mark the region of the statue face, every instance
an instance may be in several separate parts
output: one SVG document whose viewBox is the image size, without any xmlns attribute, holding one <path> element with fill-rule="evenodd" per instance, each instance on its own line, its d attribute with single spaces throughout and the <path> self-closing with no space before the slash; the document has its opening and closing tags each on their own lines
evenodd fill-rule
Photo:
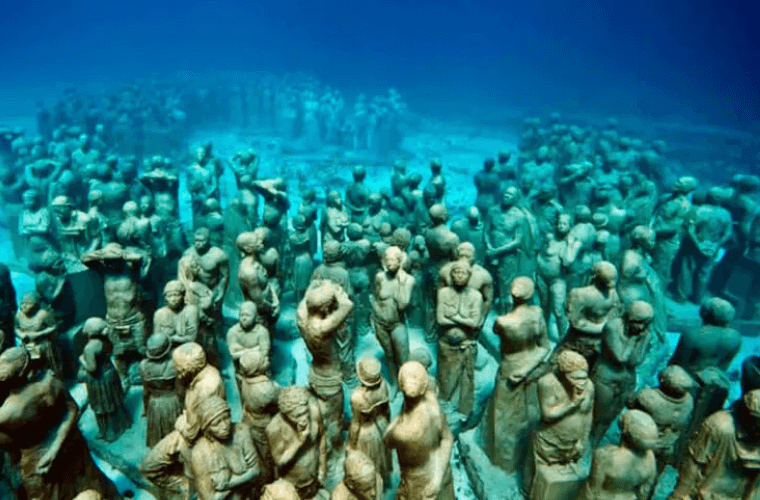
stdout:
<svg viewBox="0 0 760 500">
<path fill-rule="evenodd" d="M 144 196 L 140 198 L 140 203 L 139 208 L 142 215 L 148 214 L 152 211 L 153 205 L 152 199 L 148 196 Z"/>
<path fill-rule="evenodd" d="M 180 291 L 176 291 L 172 290 L 165 294 L 165 301 L 168 306 L 173 309 L 177 309 L 177 308 L 181 307 L 184 301 L 184 296 Z"/>
<path fill-rule="evenodd" d="M 73 210 L 71 206 L 67 205 L 57 205 L 52 208 L 54 212 L 60 219 L 66 219 L 70 218 Z"/>
<path fill-rule="evenodd" d="M 206 234 L 200 233 L 194 236 L 194 247 L 197 252 L 202 254 L 206 252 L 210 247 L 210 243 L 209 238 Z"/>
<path fill-rule="evenodd" d="M 361 499 L 369 500 L 373 500 L 377 498 L 376 486 L 373 481 L 373 484 L 361 485 L 358 486 L 353 493 Z"/>
<path fill-rule="evenodd" d="M 400 269 L 401 263 L 401 254 L 394 252 L 387 252 L 385 259 L 385 266 L 388 271 L 392 273 L 396 272 Z"/>
<path fill-rule="evenodd" d="M 218 440 L 223 441 L 229 439 L 231 432 L 231 422 L 229 413 L 225 412 L 215 417 L 208 427 L 208 432 Z"/>
<path fill-rule="evenodd" d="M 512 206 L 516 203 L 517 199 L 517 190 L 512 188 L 508 188 L 510 189 L 505 190 L 502 196 L 502 204 L 506 206 Z"/>
<path fill-rule="evenodd" d="M 246 330 L 250 328 L 255 324 L 256 316 L 257 316 L 256 311 L 253 307 L 247 306 L 242 306 L 240 312 L 239 317 L 239 321 L 242 328 Z"/>
<path fill-rule="evenodd" d="M 28 316 L 35 312 L 38 306 L 38 302 L 34 298 L 30 297 L 24 297 L 21 302 L 20 306 L 23 313 Z"/>
<path fill-rule="evenodd" d="M 296 427 L 299 432 L 306 430 L 310 424 L 310 418 L 309 409 L 307 405 L 305 405 L 302 407 L 294 409 L 288 414 L 286 414 L 287 419 Z"/>
<path fill-rule="evenodd" d="M 35 194 L 31 193 L 23 193 L 23 204 L 24 208 L 28 210 L 32 210 L 36 208 L 37 204 L 37 198 Z"/>
<path fill-rule="evenodd" d="M 557 222 L 557 232 L 562 235 L 568 234 L 571 228 L 570 217 L 565 215 L 560 215 Z"/>
<path fill-rule="evenodd" d="M 451 274 L 451 278 L 453 283 L 457 286 L 462 287 L 467 285 L 469 274 L 465 268 L 461 266 L 457 266 L 452 269 Z"/>
</svg>

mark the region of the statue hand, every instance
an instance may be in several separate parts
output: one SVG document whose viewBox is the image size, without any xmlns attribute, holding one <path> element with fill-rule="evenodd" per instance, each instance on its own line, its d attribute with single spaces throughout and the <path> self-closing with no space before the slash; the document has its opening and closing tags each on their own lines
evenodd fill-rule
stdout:
<svg viewBox="0 0 760 500">
<path fill-rule="evenodd" d="M 47 453 L 41 457 L 36 466 L 35 473 L 42 476 L 47 475 L 50 471 L 55 456 Z"/>
</svg>

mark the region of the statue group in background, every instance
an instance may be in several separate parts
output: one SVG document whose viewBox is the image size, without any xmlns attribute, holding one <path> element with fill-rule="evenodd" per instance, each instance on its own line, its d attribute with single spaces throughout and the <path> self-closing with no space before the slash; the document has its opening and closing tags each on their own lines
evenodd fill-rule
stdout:
<svg viewBox="0 0 760 500">
<path fill-rule="evenodd" d="M 71 95 L 56 115 L 43 119 L 46 138 L 30 139 L 10 130 L 0 133 L 0 190 L 19 263 L 34 274 L 33 287 L 17 297 L 12 270 L 0 265 L 0 492 L 9 498 L 121 498 L 94 463 L 78 425 L 80 412 L 94 418 L 93 452 L 102 457 L 123 446 L 147 446 L 139 468 L 159 499 L 454 499 L 452 464 L 469 476 L 475 495 L 485 494 L 487 477 L 474 477 L 484 459 L 513 478 L 524 497 L 534 500 L 652 498 L 669 466 L 679 472 L 672 498 L 754 499 L 760 462 L 760 362 L 753 357 L 737 361 L 744 334 L 756 326 L 760 301 L 760 178 L 739 173 L 727 186 L 702 186 L 695 177 L 682 176 L 669 183 L 663 143 L 624 137 L 612 123 L 603 129 L 527 120 L 517 154 L 501 151 L 473 175 L 474 197 L 466 201 L 446 157 L 393 163 L 385 186 L 371 178 L 382 165 L 349 165 L 345 184 L 331 177 L 347 163 L 340 154 L 315 166 L 313 176 L 277 162 L 275 149 L 245 150 L 226 161 L 206 142 L 184 166 L 167 157 L 124 152 L 146 124 L 168 126 L 164 113 L 181 118 L 173 92 L 158 86 L 144 96 L 129 89 L 101 105 Z M 396 93 L 373 100 L 358 98 L 352 119 L 345 119 L 338 92 L 319 93 L 314 81 L 296 89 L 263 81 L 259 87 L 197 97 L 197 108 L 215 109 L 233 94 L 255 107 L 271 128 L 286 125 L 295 139 L 349 143 L 354 150 L 396 144 L 393 121 L 403 107 Z M 674 316 L 669 298 L 698 306 L 701 323 Z M 125 96 L 151 98 L 164 103 L 137 113 Z M 65 388 L 77 377 L 87 404 L 79 409 Z M 736 379 L 734 362 L 742 361 L 740 400 L 728 401 Z M 673 353 L 672 347 L 672 326 L 681 331 Z"/>
</svg>

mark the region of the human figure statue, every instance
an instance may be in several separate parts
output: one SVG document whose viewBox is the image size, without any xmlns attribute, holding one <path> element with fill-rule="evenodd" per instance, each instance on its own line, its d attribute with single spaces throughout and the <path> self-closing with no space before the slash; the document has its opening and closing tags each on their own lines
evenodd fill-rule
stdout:
<svg viewBox="0 0 760 500">
<path fill-rule="evenodd" d="M 4 264 L 0 262 L 0 333 L 0 352 L 14 345 L 15 318 L 17 310 L 16 293 L 11 277 L 9 268 Z"/>
<path fill-rule="evenodd" d="M 172 340 L 166 335 L 157 331 L 146 340 L 146 358 L 141 361 L 139 366 L 141 378 L 143 382 L 143 412 L 147 419 L 146 444 L 150 449 L 174 430 L 174 424 L 182 412 L 182 405 L 177 388 L 177 375 L 172 360 Z"/>
<path fill-rule="evenodd" d="M 146 252 L 152 252 L 153 248 L 152 243 L 152 229 L 149 220 L 140 217 L 139 208 L 136 202 L 132 201 L 128 201 L 123 204 L 122 213 L 123 217 L 116 231 L 116 239 L 122 246 L 138 248 Z"/>
<path fill-rule="evenodd" d="M 103 276 L 106 304 L 106 321 L 109 327 L 108 337 L 113 347 L 114 363 L 125 387 L 134 381 L 129 368 L 143 357 L 145 350 L 145 340 L 149 332 L 145 313 L 142 309 L 140 281 L 147 273 L 150 261 L 144 253 L 122 248 L 118 243 L 110 243 L 102 249 L 86 253 L 82 257 L 82 263 L 97 271 Z"/>
<path fill-rule="evenodd" d="M 679 253 L 676 257 L 674 271 L 675 299 L 681 301 L 690 300 L 695 303 L 701 303 L 706 294 L 710 277 L 717 263 L 721 249 L 733 235 L 733 222 L 730 212 L 719 205 L 719 199 L 711 192 L 707 192 L 707 203 L 697 206 L 692 217 L 688 221 L 683 241 Z"/>
<path fill-rule="evenodd" d="M 343 204 L 340 194 L 336 191 L 329 191 L 326 197 L 326 206 L 322 216 L 321 224 L 323 245 L 329 241 L 335 241 L 342 243 L 346 237 L 345 233 L 350 221 L 350 216 Z"/>
<path fill-rule="evenodd" d="M 567 476 L 583 479 L 577 469 L 577 464 L 590 450 L 590 440 L 594 395 L 594 386 L 588 375 L 588 364 L 582 355 L 570 350 L 562 350 L 556 358 L 557 371 L 548 373 L 539 379 L 537 392 L 541 417 L 541 422 L 533 437 L 533 449 L 535 472 L 529 494 L 530 500 L 572 498 L 577 497 L 578 481 L 567 481 Z"/>
<path fill-rule="evenodd" d="M 373 294 L 369 297 L 372 310 L 372 323 L 375 334 L 384 352 L 391 379 L 391 384 L 395 386 L 398 369 L 408 358 L 409 352 L 409 339 L 405 321 L 405 312 L 410 300 L 415 281 L 402 267 L 406 254 L 397 247 L 391 246 L 384 252 L 382 262 L 383 270 L 377 273 L 375 277 Z"/>
<path fill-rule="evenodd" d="M 221 309 L 223 301 L 229 282 L 229 259 L 225 252 L 220 248 L 212 246 L 210 240 L 210 231 L 206 228 L 198 228 L 194 234 L 194 245 L 185 252 L 185 256 L 193 258 L 200 266 L 200 272 L 197 278 L 202 283 L 206 285 L 213 293 L 213 298 L 214 312 L 218 314 L 217 318 L 221 318 Z"/>
<path fill-rule="evenodd" d="M 440 334 L 438 345 L 438 381 L 442 400 L 451 401 L 455 393 L 459 392 L 458 410 L 465 418 L 469 417 L 474 405 L 474 389 L 475 361 L 477 354 L 477 339 L 483 311 L 483 299 L 481 293 L 467 285 L 472 273 L 470 263 L 465 260 L 457 260 L 451 268 L 451 285 L 443 287 L 438 291 L 437 304 L 437 318 Z"/>
<path fill-rule="evenodd" d="M 426 186 L 425 189 L 432 189 L 435 193 L 435 197 L 436 203 L 443 203 L 446 192 L 446 180 L 442 173 L 443 165 L 441 158 L 432 158 L 429 162 L 429 166 L 431 174 L 431 177 Z"/>
<path fill-rule="evenodd" d="M 455 259 L 459 239 L 455 233 L 448 229 L 447 224 L 449 218 L 447 209 L 444 205 L 437 203 L 430 207 L 429 212 L 431 225 L 424 233 L 426 246 L 428 251 L 428 265 L 425 271 L 425 280 L 420 284 L 424 286 L 426 302 L 425 309 L 427 313 L 427 323 L 425 327 L 427 343 L 434 343 L 436 339 L 434 334 L 437 287 L 440 270 L 445 264 Z"/>
<path fill-rule="evenodd" d="M 757 491 L 756 480 L 760 450 L 760 437 L 757 430 L 760 426 L 760 390 L 756 389 L 743 394 L 742 398 L 728 410 L 719 410 L 708 417 L 702 424 L 698 432 L 690 442 L 686 453 L 681 457 L 679 469 L 679 479 L 668 500 L 684 500 L 694 498 L 737 500 L 755 497 Z"/>
<path fill-rule="evenodd" d="M 51 202 L 52 214 L 52 229 L 58 248 L 64 259 L 77 269 L 82 269 L 80 258 L 83 253 L 98 249 L 101 245 L 100 235 L 96 232 L 95 227 L 89 217 L 83 212 L 74 209 L 73 204 L 67 196 L 58 196 Z"/>
<path fill-rule="evenodd" d="M 545 321 L 549 324 L 552 316 L 555 320 L 558 341 L 567 333 L 569 326 L 565 312 L 565 303 L 568 291 L 566 277 L 568 267 L 571 262 L 571 257 L 568 252 L 568 244 L 567 237 L 571 228 L 571 218 L 569 214 L 563 213 L 558 215 L 553 232 L 548 234 L 544 245 L 537 256 L 537 276 L 536 283 L 542 308 L 545 316 Z"/>
<path fill-rule="evenodd" d="M 363 452 L 374 464 L 377 472 L 385 482 L 392 472 L 392 460 L 390 450 L 386 449 L 383 438 L 390 421 L 390 412 L 389 393 L 387 384 L 382 375 L 382 367 L 379 361 L 373 357 L 364 357 L 357 362 L 357 372 L 361 385 L 354 390 L 350 400 L 352 415 L 346 447 L 349 454 L 353 450 Z M 383 489 L 381 481 L 381 493 Z"/>
<path fill-rule="evenodd" d="M 496 206 L 499 200 L 499 195 L 501 191 L 501 180 L 499 177 L 499 173 L 495 170 L 496 162 L 494 158 L 488 158 L 484 160 L 483 169 L 479 171 L 473 176 L 473 180 L 477 193 L 475 202 L 475 206 L 481 214 L 487 214 L 492 207 Z"/>
<path fill-rule="evenodd" d="M 52 311 L 43 305 L 39 295 L 36 291 L 26 292 L 22 298 L 15 320 L 15 336 L 21 345 L 25 346 L 31 362 L 41 369 L 49 369 L 59 378 L 63 380 L 64 365 L 58 340 L 60 325 Z M 10 334 L 11 341 L 15 338 Z"/>
<path fill-rule="evenodd" d="M 694 407 L 694 400 L 689 391 L 693 388 L 694 382 L 685 370 L 676 365 L 670 365 L 658 374 L 659 386 L 655 388 L 645 388 L 640 391 L 627 403 L 629 408 L 641 410 L 650 415 L 656 423 L 658 430 L 657 442 L 654 451 L 657 464 L 658 477 L 662 472 L 667 464 L 677 468 L 679 457 L 676 452 L 682 436 L 690 421 Z"/>
<path fill-rule="evenodd" d="M 238 270 L 238 278 L 244 300 L 253 302 L 257 308 L 258 313 L 267 328 L 272 331 L 280 312 L 279 295 L 270 287 L 268 273 L 260 261 L 260 256 L 263 249 L 263 230 L 257 230 L 252 232 L 241 233 L 237 238 L 236 245 L 242 256 Z"/>
<path fill-rule="evenodd" d="M 454 221 L 451 226 L 451 231 L 458 236 L 461 243 L 468 242 L 473 246 L 476 258 L 476 263 L 482 266 L 485 261 L 486 251 L 484 236 L 484 225 L 481 216 L 481 211 L 477 208 L 473 206 L 468 209 L 465 218 Z"/>
<path fill-rule="evenodd" d="M 569 293 L 566 302 L 565 311 L 570 326 L 566 335 L 559 344 L 564 348 L 571 349 L 583 355 L 592 371 L 601 350 L 602 332 L 607 322 L 621 315 L 622 311 L 621 303 L 615 287 L 617 280 L 617 271 L 614 265 L 606 261 L 602 261 L 593 267 L 591 279 L 591 284 L 585 287 L 572 289 Z"/>
<path fill-rule="evenodd" d="M 265 358 L 269 359 L 271 346 L 270 334 L 266 327 L 257 322 L 258 318 L 258 314 L 256 306 L 253 302 L 247 301 L 241 304 L 239 312 L 239 322 L 230 328 L 226 335 L 226 341 L 235 369 L 235 373 L 240 381 L 239 371 L 241 358 L 248 352 L 255 351 Z"/>
<path fill-rule="evenodd" d="M 51 216 L 50 211 L 43 202 L 42 195 L 39 190 L 31 188 L 24 191 L 22 195 L 23 210 L 19 219 L 19 227 L 18 231 L 23 243 L 26 255 L 28 260 L 33 258 L 36 253 L 41 253 L 45 249 L 33 248 L 30 246 L 34 239 L 41 240 L 43 246 L 47 243 L 51 241 Z"/>
<path fill-rule="evenodd" d="M 363 225 L 371 239 L 379 236 L 380 227 L 385 223 L 390 223 L 390 216 L 387 209 L 383 205 L 383 198 L 381 194 L 377 192 L 371 192 L 368 198 L 368 207 L 367 216 L 363 224 Z"/>
<path fill-rule="evenodd" d="M 631 236 L 631 247 L 624 252 L 618 289 L 621 301 L 625 304 L 638 300 L 645 301 L 653 307 L 654 315 L 652 330 L 660 342 L 664 341 L 667 328 L 667 313 L 664 298 L 664 290 L 659 276 L 651 264 L 651 253 L 655 244 L 655 235 L 652 229 L 642 226 L 638 226 L 633 229 Z"/>
<path fill-rule="evenodd" d="M 427 321 L 426 312 L 427 303 L 425 297 L 424 281 L 425 271 L 429 257 L 424 237 L 419 234 L 413 238 L 408 256 L 405 262 L 405 270 L 414 280 L 414 285 L 410 300 L 408 318 L 409 324 L 420 329 L 424 329 Z M 429 343 L 433 343 L 433 335 L 431 332 L 426 339 Z"/>
<path fill-rule="evenodd" d="M 602 333 L 601 355 L 591 376 L 595 386 L 594 419 L 592 434 L 592 441 L 595 445 L 599 443 L 611 424 L 633 394 L 636 387 L 636 369 L 643 362 L 648 350 L 651 324 L 654 317 L 653 309 L 648 303 L 641 301 L 633 301 L 626 306 L 622 317 L 613 319 L 605 324 Z"/>
<path fill-rule="evenodd" d="M 258 452 L 260 472 L 257 484 L 267 484 L 275 478 L 275 466 L 267 438 L 266 429 L 269 424 L 278 411 L 277 403 L 281 387 L 268 376 L 270 369 L 269 358 L 257 350 L 251 350 L 244 353 L 239 359 L 240 395 L 243 412 L 241 423 L 249 430 L 253 444 Z"/>
<path fill-rule="evenodd" d="M 304 387 L 293 386 L 282 389 L 278 399 L 279 411 L 266 428 L 267 439 L 276 467 L 277 475 L 295 486 L 300 499 L 310 500 L 318 495 L 323 486 L 326 474 L 327 456 L 327 444 L 319 406 L 314 397 Z"/>
<path fill-rule="evenodd" d="M 598 240 L 597 230 L 593 223 L 593 214 L 587 205 L 577 205 L 573 212 L 574 223 L 566 237 L 567 245 L 566 268 L 566 279 L 569 289 L 580 287 L 586 283 L 589 272 L 595 264 L 592 259 L 592 250 L 594 245 Z"/>
<path fill-rule="evenodd" d="M 201 402 L 198 409 L 201 434 L 192 447 L 190 454 L 190 466 L 194 486 L 200 500 L 216 500 L 222 498 L 232 500 L 243 500 L 250 497 L 250 493 L 260 472 L 257 454 L 247 429 L 242 424 L 232 424 L 230 416 L 231 409 L 225 399 L 215 394 Z"/>
<path fill-rule="evenodd" d="M 393 172 L 391 176 L 391 194 L 394 196 L 400 196 L 404 188 L 407 184 L 407 168 L 406 163 L 401 160 L 394 161 Z"/>
<path fill-rule="evenodd" d="M 377 470 L 377 464 L 365 454 L 359 451 L 349 450 L 346 455 L 343 480 L 334 488 L 330 496 L 330 500 L 381 500 L 383 497 L 383 482 L 381 474 Z"/>
<path fill-rule="evenodd" d="M 668 289 L 671 279 L 671 272 L 675 258 L 680 248 L 687 226 L 688 218 L 692 208 L 688 195 L 697 188 L 697 180 L 693 177 L 686 176 L 678 179 L 671 188 L 671 192 L 665 201 L 661 203 L 655 213 L 653 228 L 656 235 L 656 243 L 652 253 L 652 265 L 660 277 L 664 288 Z"/>
<path fill-rule="evenodd" d="M 81 134 L 79 137 L 79 146 L 71 155 L 71 167 L 75 170 L 81 171 L 87 166 L 98 162 L 101 153 L 97 150 L 92 148 L 92 142 L 90 136 L 86 134 Z"/>
<path fill-rule="evenodd" d="M 474 246 L 471 242 L 464 241 L 458 245 L 456 253 L 458 259 L 462 259 L 468 262 L 470 266 L 471 274 L 468 283 L 468 287 L 475 289 L 480 293 L 483 301 L 483 309 L 478 328 L 482 327 L 493 305 L 494 297 L 494 284 L 493 279 L 489 272 L 483 267 L 476 263 L 477 260 Z M 439 287 L 452 286 L 451 271 L 456 261 L 452 261 L 441 268 L 439 276 Z"/>
<path fill-rule="evenodd" d="M 79 360 L 80 366 L 78 376 L 79 381 L 84 382 L 87 389 L 89 403 L 95 415 L 99 431 L 98 439 L 108 442 L 112 442 L 119 438 L 131 425 L 131 418 L 124 404 L 125 400 L 124 393 L 119 375 L 110 358 L 111 348 L 108 338 L 108 324 L 101 318 L 92 317 L 83 324 L 83 333 L 88 339 Z"/>
<path fill-rule="evenodd" d="M 588 203 L 594 183 L 592 177 L 594 170 L 594 163 L 587 161 L 570 163 L 562 167 L 555 169 L 555 183 L 557 184 L 560 201 L 564 206 L 569 207 Z"/>
<path fill-rule="evenodd" d="M 528 453 L 531 432 L 538 424 L 539 413 L 536 393 L 537 381 L 545 371 L 543 363 L 551 349 L 541 307 L 532 305 L 535 288 L 533 281 L 527 277 L 516 277 L 509 288 L 514 308 L 511 312 L 497 318 L 493 325 L 494 333 L 500 338 L 502 355 L 499 370 L 496 377 L 494 393 L 487 411 L 486 432 L 487 452 L 492 463 L 509 473 L 517 471 L 522 460 Z"/>
<path fill-rule="evenodd" d="M 401 480 L 395 497 L 400 500 L 422 499 L 429 500 L 451 500 L 455 498 L 451 475 L 450 460 L 453 444 L 453 437 L 436 397 L 428 388 L 429 377 L 424 367 L 416 362 L 407 362 L 400 368 L 398 376 L 399 389 L 404 394 L 404 404 L 401 412 L 391 423 L 386 431 L 384 440 L 387 448 L 396 451 L 401 473 Z"/>
<path fill-rule="evenodd" d="M 281 218 L 286 215 L 290 206 L 290 202 L 287 191 L 287 182 L 284 178 L 278 177 L 277 178 L 262 180 L 253 180 L 252 187 L 257 194 L 261 195 L 265 202 L 265 208 L 270 207 L 279 213 Z"/>
<path fill-rule="evenodd" d="M 580 500 L 612 500 L 624 498 L 648 499 L 653 490 L 658 476 L 653 448 L 657 445 L 658 428 L 651 416 L 639 410 L 628 410 L 620 418 L 621 441 L 619 445 L 609 445 L 596 449 L 593 456 L 590 476 L 586 482 L 580 496 Z"/>
<path fill-rule="evenodd" d="M 198 437 L 200 430 L 200 420 L 199 409 L 201 404 L 210 397 L 215 396 L 226 399 L 226 391 L 219 370 L 207 362 L 206 354 L 198 343 L 189 342 L 176 347 L 172 353 L 172 361 L 178 380 L 184 388 L 183 412 L 175 423 L 175 428 L 188 443 L 192 444 Z"/>
<path fill-rule="evenodd" d="M 120 498 L 114 485 L 97 467 L 92 459 L 86 442 L 77 425 L 79 409 L 60 380 L 47 370 L 37 371 L 32 368 L 27 351 L 24 347 L 13 347 L 0 354 L 0 390 L 4 395 L 0 408 L 0 447 L 13 451 L 16 455 L 24 492 L 27 498 L 43 498 L 49 500 L 64 500 L 75 497 L 79 492 L 94 489 L 110 500 Z"/>
<path fill-rule="evenodd" d="M 367 333 L 371 332 L 371 326 L 370 322 L 371 310 L 369 299 L 370 293 L 370 269 L 374 257 L 370 241 L 364 237 L 364 231 L 361 225 L 357 223 L 350 223 L 347 232 L 348 240 L 343 244 L 344 254 L 344 260 L 348 271 L 352 294 L 352 299 L 355 305 L 351 336 L 354 342 Z"/>
<path fill-rule="evenodd" d="M 298 326 L 307 348 L 313 356 L 309 373 L 309 385 L 312 391 L 317 397 L 327 440 L 330 447 L 330 455 L 342 446 L 341 430 L 343 426 L 342 415 L 343 411 L 342 370 L 342 360 L 340 355 L 341 330 L 347 328 L 346 321 L 353 308 L 353 303 L 343 289 L 337 284 L 329 280 L 314 280 L 307 291 L 296 312 Z"/>
<path fill-rule="evenodd" d="M 691 437 L 706 418 L 723 407 L 729 392 L 730 382 L 726 372 L 731 363 L 740 350 L 742 342 L 740 333 L 729 326 L 734 316 L 734 309 L 730 302 L 714 297 L 705 301 L 699 310 L 703 326 L 699 329 L 690 329 L 682 333 L 674 352 L 667 364 L 681 366 L 697 383 L 697 389 L 693 392 L 695 399 L 695 406 L 691 422 L 684 436 Z"/>
<path fill-rule="evenodd" d="M 97 250 L 114 240 L 114 228 L 110 226 L 110 222 L 102 210 L 103 202 L 103 192 L 96 190 L 89 190 L 87 197 L 87 204 L 88 206 L 86 214 L 89 218 L 92 226 L 93 235 L 93 239 L 97 240 L 97 245 L 93 245 L 93 249 Z"/>
<path fill-rule="evenodd" d="M 347 186 L 345 195 L 346 207 L 350 217 L 351 222 L 361 224 L 363 224 L 367 216 L 367 212 L 369 200 L 370 191 L 364 182 L 366 178 L 366 170 L 362 165 L 358 165 L 352 168 L 353 181 Z"/>
<path fill-rule="evenodd" d="M 518 206 L 519 190 L 514 187 L 508 187 L 503 191 L 500 204 L 489 209 L 484 231 L 486 250 L 486 260 L 496 271 L 497 289 L 501 298 L 500 312 L 505 313 L 510 308 L 508 292 L 510 284 L 515 277 L 525 275 L 528 268 L 527 258 L 525 254 L 528 226 L 528 222 L 523 210 Z"/>
<path fill-rule="evenodd" d="M 188 170 L 189 177 L 188 181 L 198 186 L 203 200 L 210 198 L 219 198 L 219 192 L 218 176 L 215 170 L 214 159 L 210 152 L 203 147 L 199 147 L 196 151 L 196 161 L 192 164 Z"/>
<path fill-rule="evenodd" d="M 298 303 L 302 299 L 307 288 L 314 269 L 313 246 L 311 239 L 313 236 L 311 229 L 314 223 L 308 223 L 305 217 L 299 214 L 291 219 L 292 231 L 289 238 L 289 244 L 293 257 L 293 264 L 291 272 L 292 286 L 295 293 L 295 298 Z"/>
<path fill-rule="evenodd" d="M 196 342 L 198 337 L 200 314 L 197 306 L 192 304 L 186 304 L 185 299 L 187 291 L 182 281 L 178 280 L 172 280 L 165 285 L 163 293 L 165 306 L 155 311 L 153 322 L 153 331 L 164 335 L 170 339 L 173 347 L 189 342 Z"/>
</svg>

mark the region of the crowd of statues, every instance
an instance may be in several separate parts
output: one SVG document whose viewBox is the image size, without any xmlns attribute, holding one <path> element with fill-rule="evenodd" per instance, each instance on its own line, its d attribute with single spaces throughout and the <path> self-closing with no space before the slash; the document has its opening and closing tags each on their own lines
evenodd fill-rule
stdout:
<svg viewBox="0 0 760 500">
<path fill-rule="evenodd" d="M 431 159 L 429 182 L 396 161 L 388 188 L 373 192 L 360 165 L 343 193 L 327 187 L 323 205 L 314 191 L 292 195 L 286 178 L 259 179 L 257 151 L 245 150 L 228 160 L 215 156 L 210 142 L 198 149 L 194 163 L 183 169 L 192 203 L 192 220 L 179 222 L 179 170 L 168 157 L 151 157 L 139 167 L 106 141 L 89 135 L 51 137 L 41 150 L 10 147 L 12 164 L 26 166 L 23 175 L 4 177 L 3 196 L 15 252 L 35 275 L 35 289 L 17 300 L 8 268 L 0 267 L 0 443 L 3 498 L 118 498 L 115 488 L 93 462 L 77 425 L 79 409 L 64 385 L 75 378 L 84 383 L 102 442 L 113 442 L 137 422 L 125 404 L 126 391 L 141 385 L 147 450 L 140 468 L 161 499 L 379 499 L 389 495 L 404 499 L 455 499 L 450 458 L 459 435 L 478 428 L 491 464 L 518 477 L 523 494 L 532 500 L 650 498 L 666 465 L 679 468 L 679 480 L 669 499 L 747 499 L 760 492 L 760 358 L 750 357 L 743 362 L 741 399 L 728 403 L 731 381 L 726 372 L 741 348 L 742 335 L 733 327 L 739 307 L 744 321 L 758 318 L 758 302 L 729 279 L 739 265 L 747 291 L 760 278 L 750 265 L 760 263 L 760 178 L 737 175 L 728 186 L 704 186 L 686 175 L 667 186 L 661 168 L 662 144 L 630 140 L 611 127 L 601 130 L 528 121 L 518 157 L 502 151 L 474 174 L 476 198 L 450 223 L 446 195 L 454 189 L 441 159 Z M 271 358 L 273 341 L 283 334 L 280 317 L 287 308 L 295 309 L 295 323 L 309 355 L 307 385 L 279 385 Z M 659 387 L 641 387 L 641 371 L 648 358 L 663 347 L 668 329 L 667 297 L 699 304 L 701 325 L 686 329 L 666 365 L 646 368 L 658 372 Z M 72 277 L 83 273 L 97 276 L 103 307 L 96 316 L 72 294 Z M 495 356 L 498 366 L 493 392 L 484 397 L 476 375 L 478 355 Z M 242 418 L 234 422 L 223 374 L 225 359 L 231 359 Z M 238 182 L 234 196 L 222 196 L 219 177 L 229 167 Z M 488 349 L 483 334 L 487 324 L 499 340 L 499 349 Z M 359 350 L 367 336 L 379 346 L 379 358 Z M 619 443 L 603 444 L 615 421 L 620 431 Z M 225 311 L 235 311 L 237 323 L 225 328 Z M 409 340 L 411 330 L 422 331 L 420 346 Z"/>
</svg>

